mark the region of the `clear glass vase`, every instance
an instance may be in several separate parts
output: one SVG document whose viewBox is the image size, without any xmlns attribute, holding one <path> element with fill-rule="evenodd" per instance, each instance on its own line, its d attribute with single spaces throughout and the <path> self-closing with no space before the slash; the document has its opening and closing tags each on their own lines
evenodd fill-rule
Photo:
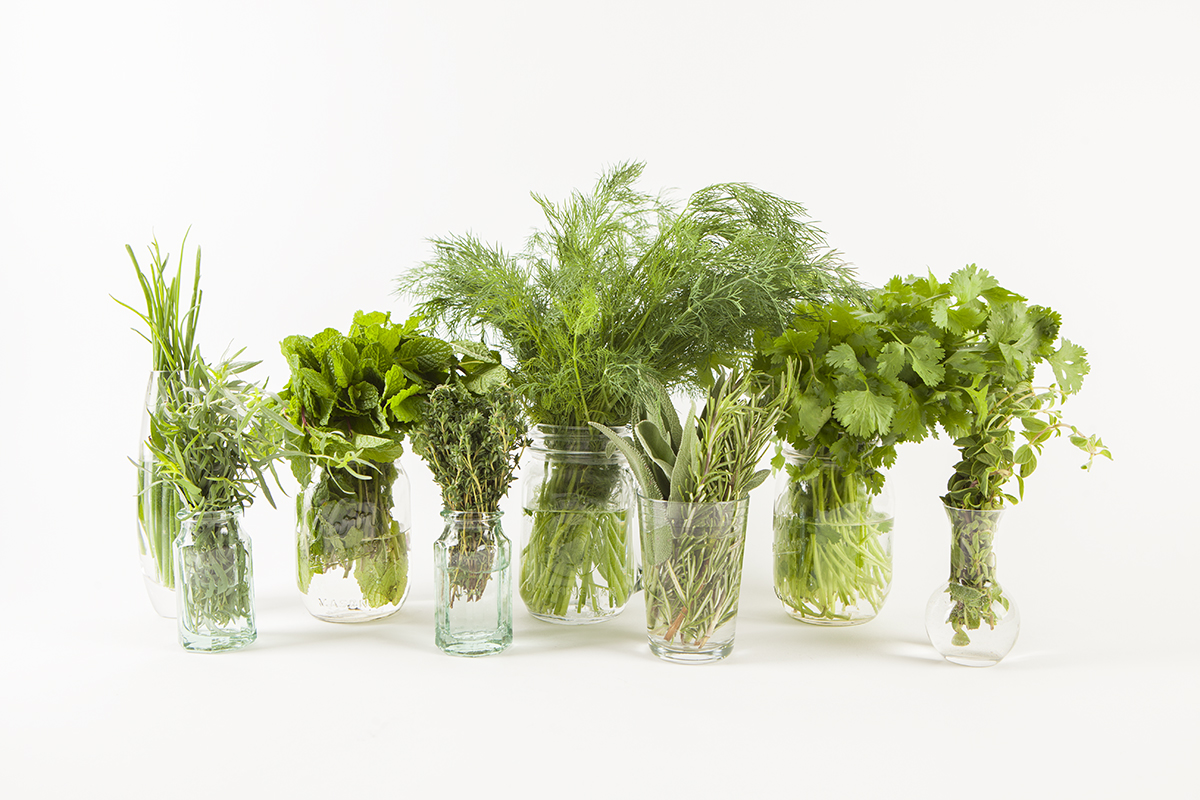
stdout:
<svg viewBox="0 0 1200 800">
<path fill-rule="evenodd" d="M 1016 603 L 997 581 L 993 540 L 1004 510 L 967 510 L 944 506 L 952 530 L 950 579 L 932 595 L 927 605 L 925 619 L 927 633 L 935 649 L 950 662 L 967 666 L 992 666 L 1004 658 L 1013 647 L 1019 634 L 1020 616 Z"/>
<path fill-rule="evenodd" d="M 694 503 L 654 500 L 638 495 L 638 507 L 648 639 L 651 651 L 664 660 L 683 663 L 704 663 L 722 659 L 732 651 L 738 607 L 749 499 L 717 503 Z"/>
<path fill-rule="evenodd" d="M 773 553 L 775 593 L 790 616 L 806 623 L 827 626 L 847 626 L 868 622 L 879 613 L 890 591 L 893 571 L 892 542 L 894 515 L 891 495 L 880 473 L 847 473 L 828 460 L 809 457 L 785 447 L 785 468 L 777 474 Z"/>
<path fill-rule="evenodd" d="M 434 543 L 435 563 L 435 643 L 447 654 L 463 656 L 484 656 L 501 652 L 511 645 L 513 635 L 511 545 L 501 528 L 501 512 L 459 512 L 447 510 L 442 512 L 444 527 L 441 537 Z"/>
<path fill-rule="evenodd" d="M 180 513 L 185 511 L 185 505 L 177 490 L 169 484 L 161 482 L 159 461 L 146 444 L 150 436 L 153 415 L 167 402 L 175 398 L 184 385 L 183 373 L 168 371 L 150 371 L 142 412 L 137 472 L 137 545 L 146 589 L 153 608 L 161 617 L 172 618 L 176 616 L 175 576 L 173 548 L 181 528 Z"/>
<path fill-rule="evenodd" d="M 532 432 L 532 445 L 526 451 L 527 464 L 522 482 L 523 520 L 519 592 L 528 611 L 539 620 L 563 624 L 587 624 L 608 620 L 623 611 L 634 588 L 635 568 L 631 534 L 632 478 L 623 458 L 598 431 L 588 428 L 536 425 Z M 617 432 L 627 435 L 629 430 L 621 427 Z"/>
<path fill-rule="evenodd" d="M 184 518 L 174 548 L 178 632 L 181 645 L 187 650 L 209 652 L 239 649 L 256 640 L 251 548 L 249 538 L 244 530 L 241 510 L 199 512 Z"/>
<path fill-rule="evenodd" d="M 316 618 L 332 622 L 354 623 L 383 618 L 399 611 L 409 590 L 409 482 L 399 462 L 373 465 L 375 469 L 366 480 L 342 470 L 317 467 L 297 501 L 297 583 L 308 611 Z"/>
</svg>

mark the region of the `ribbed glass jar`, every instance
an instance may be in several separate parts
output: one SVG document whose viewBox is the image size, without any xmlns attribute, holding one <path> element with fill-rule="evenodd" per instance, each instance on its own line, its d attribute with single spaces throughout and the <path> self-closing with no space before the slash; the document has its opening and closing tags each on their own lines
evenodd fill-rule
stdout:
<svg viewBox="0 0 1200 800">
<path fill-rule="evenodd" d="M 343 470 L 315 468 L 297 504 L 297 582 L 307 609 L 313 616 L 325 621 L 352 623 L 383 618 L 399 611 L 409 590 L 409 483 L 402 466 L 398 463 L 376 464 L 365 480 Z"/>
<path fill-rule="evenodd" d="M 174 544 L 174 560 L 179 642 L 186 650 L 210 652 L 240 649 L 256 640 L 256 633 L 250 540 L 244 529 L 241 510 L 199 512 L 183 519 L 180 533 Z"/>
<path fill-rule="evenodd" d="M 609 445 L 607 438 L 592 428 L 535 425 L 531 432 L 532 444 L 525 452 L 526 461 L 522 483 L 523 520 L 519 591 L 527 610 L 537 619 L 562 624 L 587 624 L 608 620 L 623 611 L 634 588 L 635 562 L 632 541 L 633 482 L 624 458 Z M 628 435 L 628 428 L 618 428 L 617 433 Z"/>
<path fill-rule="evenodd" d="M 784 447 L 785 466 L 777 475 L 773 523 L 774 531 L 773 554 L 774 590 L 790 617 L 814 625 L 841 626 L 861 624 L 876 617 L 890 592 L 893 571 L 892 540 L 894 514 L 891 494 L 879 473 L 863 474 L 845 472 L 829 460 L 809 457 Z"/>
<path fill-rule="evenodd" d="M 435 566 L 435 643 L 447 654 L 463 656 L 484 656 L 501 652 L 511 645 L 513 634 L 511 545 L 501 527 L 501 512 L 460 512 L 447 510 L 442 512 L 444 527 L 441 537 L 434 542 Z"/>
</svg>

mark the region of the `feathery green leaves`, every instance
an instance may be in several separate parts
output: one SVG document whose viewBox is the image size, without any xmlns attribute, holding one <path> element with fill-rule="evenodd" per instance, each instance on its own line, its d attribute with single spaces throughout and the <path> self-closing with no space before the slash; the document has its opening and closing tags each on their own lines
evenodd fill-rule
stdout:
<svg viewBox="0 0 1200 800">
<path fill-rule="evenodd" d="M 744 184 L 718 184 L 696 192 L 681 210 L 633 188 L 644 165 L 628 162 L 603 173 L 591 194 L 576 193 L 560 204 L 535 194 L 547 225 L 528 239 L 524 250 L 515 256 L 466 234 L 433 239 L 434 257 L 400 279 L 400 289 L 423 297 L 420 312 L 454 330 L 493 337 L 514 359 L 512 382 L 525 401 L 532 422 L 576 427 L 593 421 L 614 427 L 628 423 L 637 408 L 652 398 L 654 381 L 668 388 L 708 386 L 719 367 L 732 364 L 750 350 L 754 330 L 780 331 L 787 311 L 797 299 L 857 296 L 860 292 L 849 271 L 810 222 L 801 206 Z"/>
</svg>

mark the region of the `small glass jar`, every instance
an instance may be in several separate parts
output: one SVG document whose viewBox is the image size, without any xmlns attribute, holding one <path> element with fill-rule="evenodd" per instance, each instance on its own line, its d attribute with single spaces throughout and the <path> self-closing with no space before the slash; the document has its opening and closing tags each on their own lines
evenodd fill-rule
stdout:
<svg viewBox="0 0 1200 800">
<path fill-rule="evenodd" d="M 991 666 L 998 663 L 1011 651 L 1019 635 L 1020 615 L 1016 603 L 1001 587 L 997 579 L 993 541 L 1004 510 L 969 510 L 944 506 L 951 528 L 950 579 L 931 596 L 926 608 L 925 621 L 927 634 L 936 650 L 951 663 L 967 666 Z"/>
<path fill-rule="evenodd" d="M 154 414 L 180 391 L 184 384 L 183 372 L 153 370 L 149 373 L 141 420 L 141 434 L 137 467 L 137 528 L 138 550 L 146 589 L 153 608 L 161 617 L 172 618 L 176 616 L 175 577 L 173 549 L 181 528 L 180 514 L 186 510 L 183 501 L 175 487 L 161 481 L 159 461 L 147 445 L 151 432 L 151 421 Z"/>
<path fill-rule="evenodd" d="M 601 433 L 591 428 L 536 425 L 531 432 L 532 444 L 526 451 L 526 467 L 522 481 L 523 517 L 520 575 L 520 594 L 527 609 L 536 619 L 561 624 L 588 624 L 609 620 L 623 611 L 634 588 L 635 570 L 632 536 L 633 481 L 624 459 Z M 628 428 L 618 428 L 617 433 L 628 436 Z"/>
<path fill-rule="evenodd" d="M 881 473 L 847 473 L 827 459 L 805 456 L 785 446 L 785 467 L 777 474 L 774 516 L 774 590 L 790 617 L 813 625 L 842 626 L 861 624 L 873 619 L 880 611 L 890 591 L 893 571 L 892 538 L 894 515 L 891 495 Z"/>
<path fill-rule="evenodd" d="M 198 512 L 183 518 L 180 533 L 174 544 L 174 560 L 179 642 L 189 651 L 213 652 L 240 649 L 256 640 L 256 633 L 250 540 L 244 529 L 241 510 Z"/>
<path fill-rule="evenodd" d="M 657 500 L 638 495 L 638 505 L 648 639 L 651 651 L 661 659 L 679 663 L 706 663 L 727 657 L 733 647 L 740 592 L 749 498 L 731 502 L 698 503 Z"/>
<path fill-rule="evenodd" d="M 383 618 L 399 611 L 409 590 L 409 482 L 403 469 L 398 462 L 374 465 L 365 480 L 343 470 L 315 468 L 297 504 L 297 583 L 307 609 L 313 616 L 324 621 L 354 623 Z"/>
<path fill-rule="evenodd" d="M 441 537 L 434 542 L 435 565 L 435 643 L 447 654 L 463 656 L 484 656 L 501 652 L 511 645 L 513 635 L 511 545 L 500 526 L 501 512 L 461 512 L 446 510 L 442 512 L 444 527 Z"/>
</svg>

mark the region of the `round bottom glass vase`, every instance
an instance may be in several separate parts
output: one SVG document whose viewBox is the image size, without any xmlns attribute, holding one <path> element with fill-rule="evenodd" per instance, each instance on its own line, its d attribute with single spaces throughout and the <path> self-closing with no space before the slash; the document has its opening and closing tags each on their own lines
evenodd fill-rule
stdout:
<svg viewBox="0 0 1200 800">
<path fill-rule="evenodd" d="M 241 511 L 200 512 L 183 520 L 180 534 L 174 545 L 177 621 L 180 644 L 189 651 L 215 652 L 239 649 L 255 641 L 257 634 L 255 621 L 250 540 L 243 528 Z"/>
<path fill-rule="evenodd" d="M 405 602 L 409 586 L 409 488 L 406 474 L 398 464 L 375 464 L 376 470 L 365 480 L 343 470 L 315 468 L 306 487 L 297 500 L 297 584 L 308 612 L 322 621 L 354 623 L 384 618 L 397 612 Z"/>
<path fill-rule="evenodd" d="M 893 572 L 892 540 L 894 513 L 891 495 L 880 473 L 847 473 L 826 460 L 805 457 L 785 448 L 785 469 L 778 473 L 773 521 L 774 532 L 773 551 L 774 590 L 789 616 L 802 622 L 823 626 L 846 626 L 862 624 L 875 618 L 882 608 L 890 591 Z"/>
<path fill-rule="evenodd" d="M 648 641 L 650 649 L 658 658 L 677 663 L 708 663 L 727 657 L 733 648 L 741 578 L 749 499 L 717 503 L 692 503 L 655 500 L 639 496 L 638 500 Z"/>
<path fill-rule="evenodd" d="M 605 436 L 590 428 L 536 425 L 531 432 L 532 444 L 526 451 L 528 458 L 521 484 L 524 510 L 519 587 L 521 598 L 532 617 L 548 622 L 571 625 L 599 623 L 622 613 L 634 589 L 635 575 L 630 512 L 633 502 L 632 478 L 622 456 L 610 447 Z"/>
<path fill-rule="evenodd" d="M 451 655 L 475 657 L 500 653 L 511 645 L 513 636 L 511 546 L 500 525 L 501 512 L 458 512 L 446 510 L 442 514 L 445 523 L 442 535 L 434 544 L 435 562 L 435 642 L 442 651 Z"/>
<path fill-rule="evenodd" d="M 926 607 L 925 624 L 931 644 L 947 661 L 964 666 L 985 667 L 997 664 L 1011 651 L 1019 635 L 1020 615 L 1016 603 L 997 581 L 993 541 L 1003 510 L 966 510 L 945 506 L 951 526 L 951 578 L 932 595 Z"/>
</svg>

